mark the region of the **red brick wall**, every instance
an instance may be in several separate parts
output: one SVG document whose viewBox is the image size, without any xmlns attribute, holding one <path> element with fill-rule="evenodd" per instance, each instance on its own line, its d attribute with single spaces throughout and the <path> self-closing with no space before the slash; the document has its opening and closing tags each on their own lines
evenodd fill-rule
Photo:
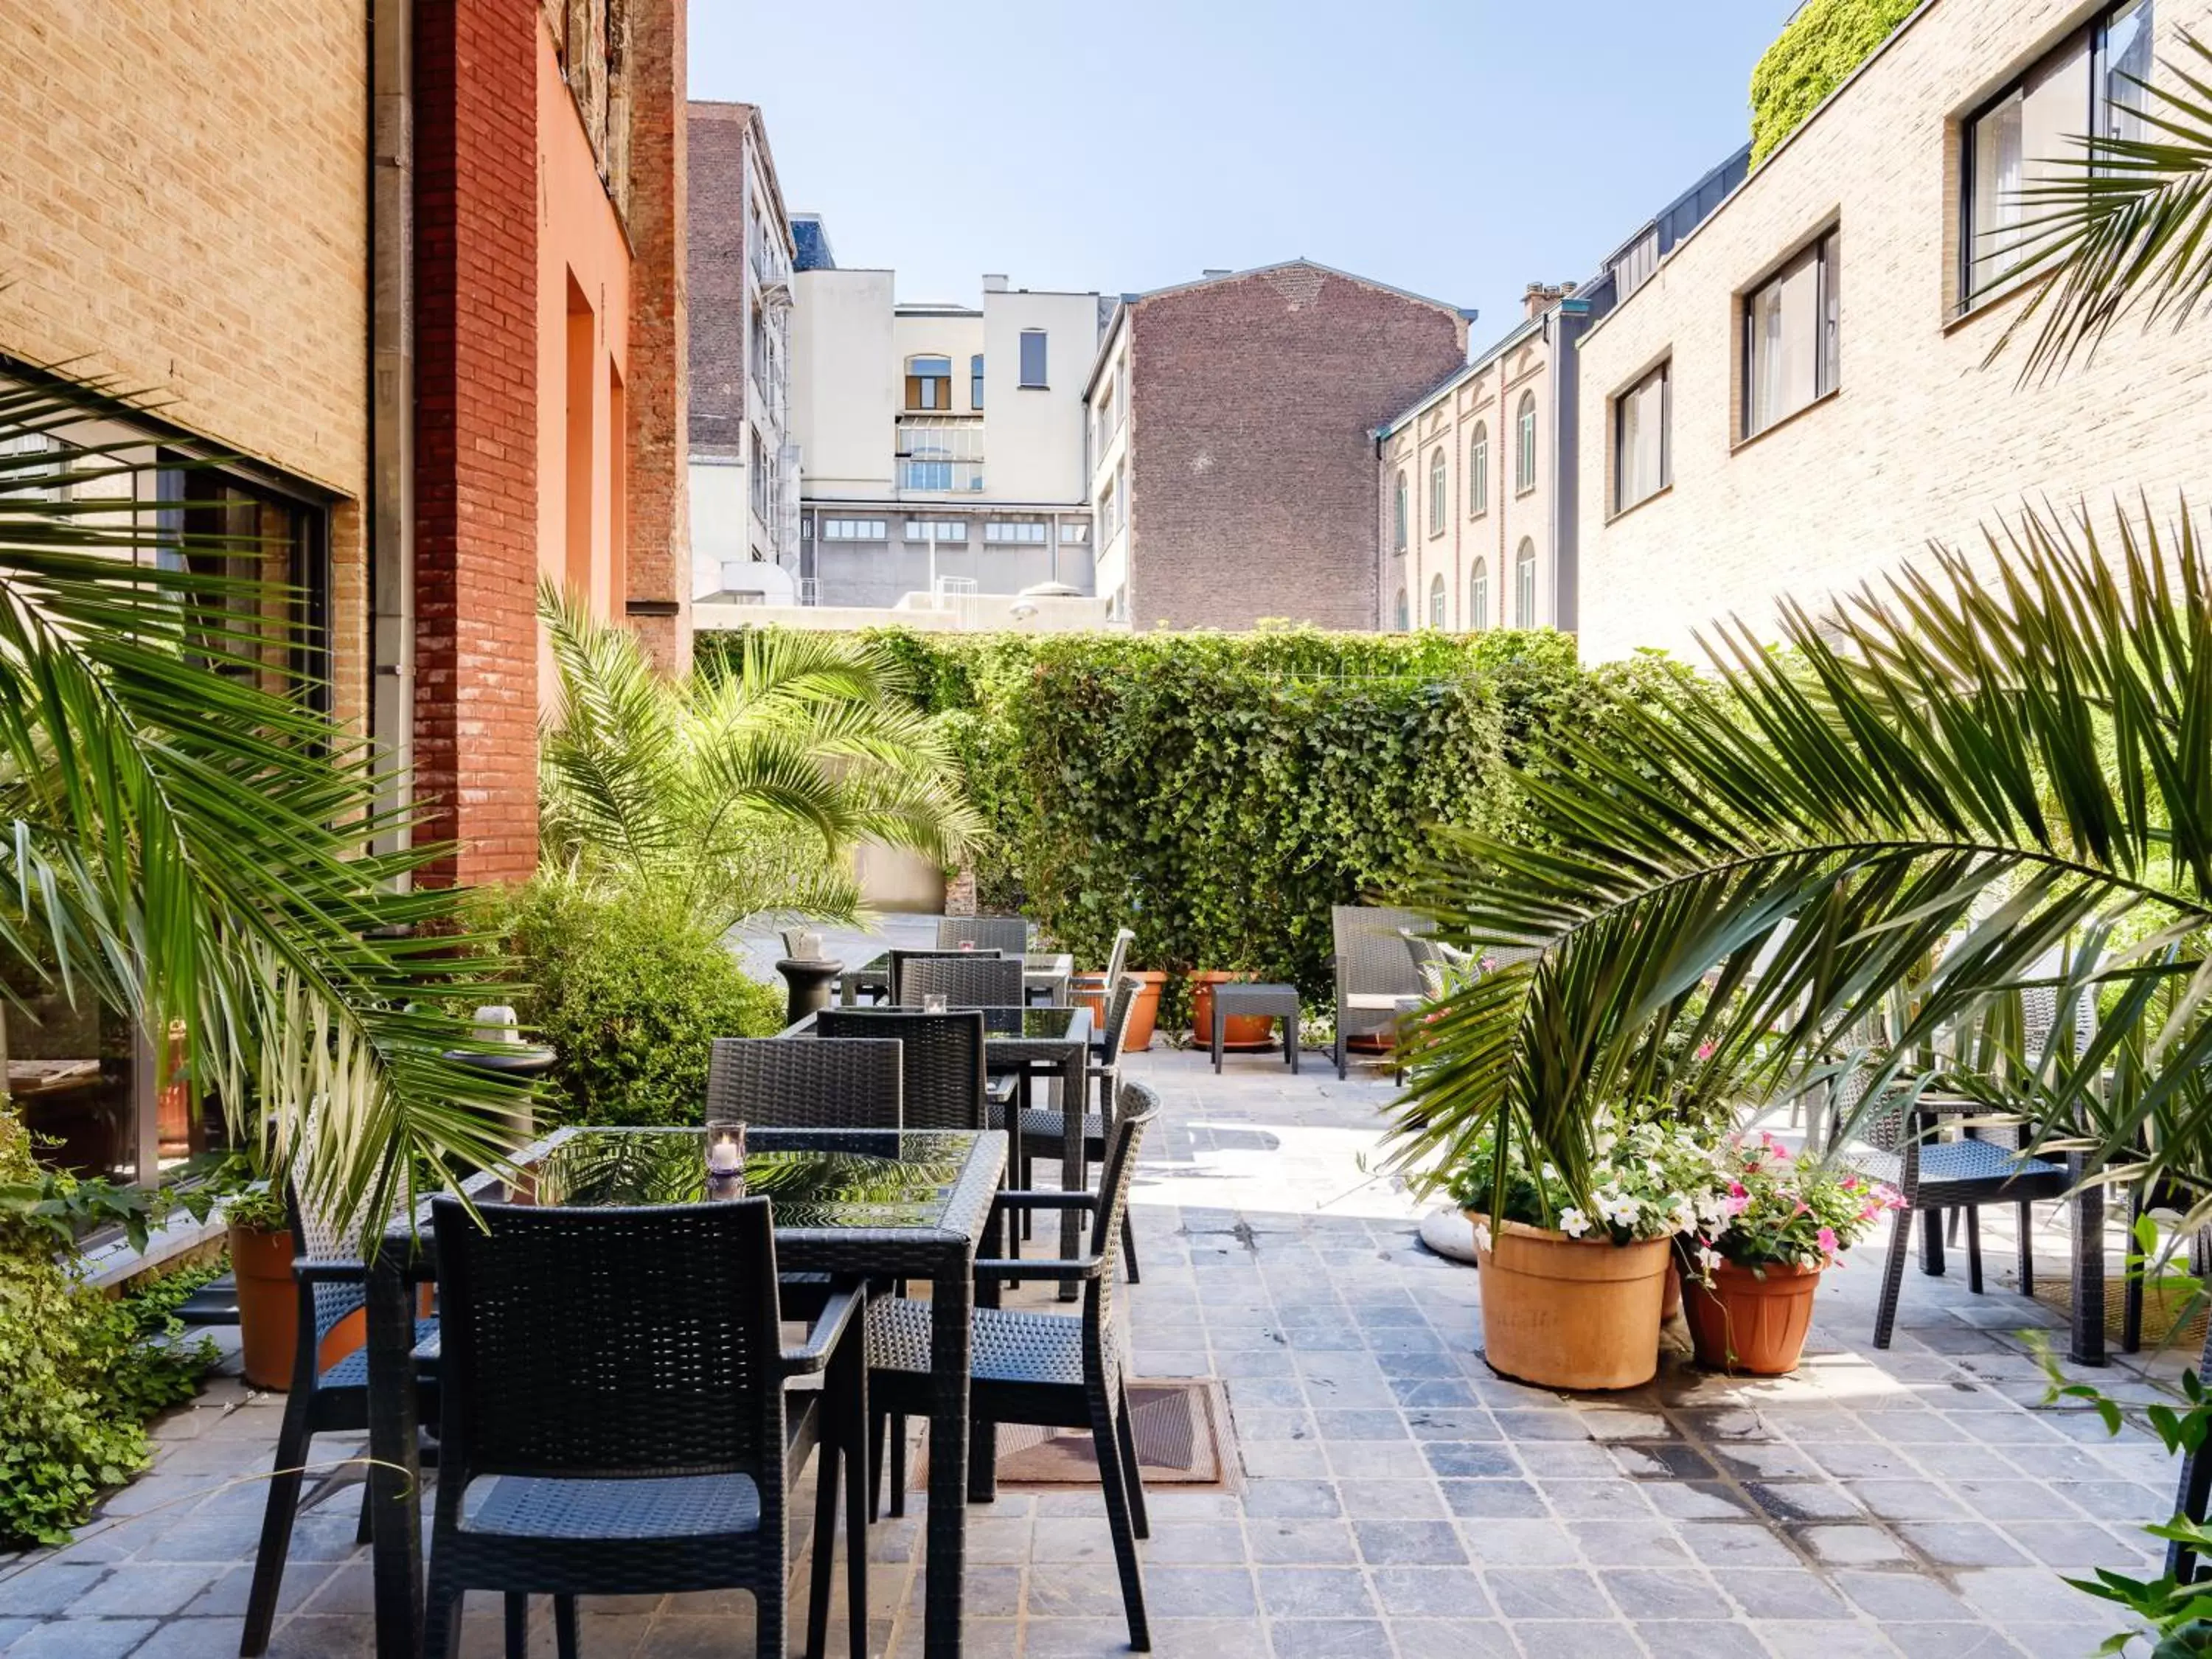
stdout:
<svg viewBox="0 0 2212 1659">
<path fill-rule="evenodd" d="M 687 155 L 686 0 L 631 0 L 629 77 L 630 94 L 629 228 L 635 256 L 632 271 L 628 398 L 630 422 L 628 586 L 631 625 L 664 668 L 687 669 L 691 656 L 690 586 L 686 428 L 689 401 L 686 261 Z"/>
<path fill-rule="evenodd" d="M 536 865 L 537 291 L 537 9 L 512 0 L 416 0 L 416 548 L 417 666 L 416 734 L 417 795 L 430 807 L 426 837 L 457 842 L 457 852 L 435 874 L 467 883 L 526 879 Z"/>
<path fill-rule="evenodd" d="M 1453 310 L 1308 266 L 1292 266 L 1144 298 L 1131 311 L 1130 616 L 1132 625 L 1248 629 L 1262 617 L 1287 617 L 1332 628 L 1372 629 L 1376 620 L 1376 473 L 1370 431 L 1465 362 L 1466 324 Z"/>
</svg>

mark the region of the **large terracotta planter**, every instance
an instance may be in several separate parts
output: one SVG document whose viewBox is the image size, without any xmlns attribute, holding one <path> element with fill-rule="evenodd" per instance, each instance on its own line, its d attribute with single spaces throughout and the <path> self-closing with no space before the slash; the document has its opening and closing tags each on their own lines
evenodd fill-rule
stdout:
<svg viewBox="0 0 2212 1659">
<path fill-rule="evenodd" d="M 1139 988 L 1133 999 L 1122 1047 L 1124 1052 L 1144 1051 L 1150 1048 L 1155 1030 L 1160 998 L 1168 979 L 1166 973 L 1156 970 L 1130 971 L 1124 975 L 1139 981 Z"/>
<path fill-rule="evenodd" d="M 242 1372 L 255 1387 L 282 1392 L 290 1388 L 299 1340 L 298 1298 L 291 1266 L 297 1252 L 290 1231 L 269 1231 L 234 1226 L 228 1230 L 231 1261 L 239 1301 Z M 324 1340 L 319 1357 L 319 1365 L 326 1368 L 360 1347 L 365 1337 L 365 1320 L 358 1310 L 338 1322 Z"/>
<path fill-rule="evenodd" d="M 1201 1047 L 1210 1047 L 1212 1027 L 1213 987 L 1218 984 L 1251 979 L 1251 975 L 1206 969 L 1188 975 L 1193 989 L 1192 1030 L 1194 1042 Z M 1227 1052 L 1267 1050 L 1274 1047 L 1273 1023 L 1269 1018 L 1247 1015 L 1230 1017 L 1224 1033 L 1223 1046 Z"/>
<path fill-rule="evenodd" d="M 1490 1245 L 1483 1244 L 1486 1218 L 1470 1212 L 1476 1226 L 1485 1352 L 1491 1367 L 1509 1378 L 1541 1386 L 1573 1390 L 1619 1389 L 1647 1383 L 1656 1372 L 1663 1297 L 1671 1245 L 1665 1238 L 1619 1246 L 1510 1221 L 1489 1229 Z"/>
<path fill-rule="evenodd" d="M 1692 1331 L 1698 1362 L 1709 1367 L 1769 1376 L 1786 1374 L 1796 1369 L 1808 1330 L 1822 1268 L 1771 1263 L 1757 1271 L 1723 1261 L 1714 1270 L 1711 1287 L 1690 1279 L 1684 1285 L 1684 1310 Z"/>
</svg>

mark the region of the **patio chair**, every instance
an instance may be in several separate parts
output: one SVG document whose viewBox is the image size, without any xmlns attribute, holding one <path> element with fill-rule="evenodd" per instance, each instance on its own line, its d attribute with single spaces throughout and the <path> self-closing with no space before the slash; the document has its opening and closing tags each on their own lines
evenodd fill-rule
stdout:
<svg viewBox="0 0 2212 1659">
<path fill-rule="evenodd" d="M 1103 1164 L 1115 1125 L 1114 1109 L 1120 1085 L 1120 1056 L 1140 983 L 1126 975 L 1115 988 L 1105 1024 L 1106 1047 L 1087 1068 L 1087 1078 L 1097 1084 L 1098 1111 L 1085 1111 L 1082 1129 L 1085 1163 Z M 1058 1161 L 1065 1149 L 1066 1125 L 1063 1111 L 1029 1108 L 1024 1104 L 1019 1113 L 1015 1150 L 1018 1186 L 1025 1189 L 1033 1186 L 1034 1161 L 1041 1158 L 1049 1163 Z M 1133 1231 L 1125 1212 L 1123 1242 L 1130 1283 L 1142 1282 Z M 1021 1217 L 1021 1237 L 1029 1237 L 1030 1216 L 1026 1212 Z M 1019 1255 L 1018 1245 L 1009 1254 Z"/>
<path fill-rule="evenodd" d="M 899 1127 L 902 1125 L 902 1051 L 898 1042 L 890 1039 L 823 1038 L 716 1038 L 711 1044 L 706 1105 L 707 1116 L 732 1118 L 765 1126 L 836 1128 Z"/>
<path fill-rule="evenodd" d="M 1157 1096 L 1142 1084 L 1122 1085 L 1104 1178 L 1098 1194 L 1012 1191 L 1000 1194 L 994 1218 L 1030 1208 L 1080 1207 L 1092 1212 L 1091 1252 L 1072 1261 L 979 1260 L 975 1265 L 979 1304 L 973 1314 L 971 1413 L 977 1422 L 1091 1430 L 1123 1594 L 1131 1647 L 1143 1652 L 1151 1646 L 1136 1540 L 1150 1535 L 1126 1388 L 1127 1344 L 1115 1319 L 1115 1257 L 1142 1135 L 1160 1109 Z M 932 1316 L 927 1303 L 890 1297 L 871 1304 L 867 1318 L 869 1385 L 878 1433 L 888 1432 L 892 1448 L 892 1513 L 902 1511 L 903 1418 L 929 1410 L 932 1393 Z M 1005 1310 L 994 1305 L 1002 1281 L 1044 1278 L 1085 1286 L 1080 1316 Z"/>
<path fill-rule="evenodd" d="M 983 1014 L 975 1008 L 933 1014 L 906 1009 L 831 1009 L 817 1015 L 817 1040 L 889 1039 L 900 1042 L 903 1127 L 915 1128 L 973 1130 L 986 1127 L 988 1089 Z"/>
<path fill-rule="evenodd" d="M 1889 1346 L 1914 1219 L 1924 1217 L 1929 1250 L 1924 1270 L 1940 1274 L 1941 1212 L 1957 1208 L 1966 1212 L 1970 1291 L 1978 1295 L 1983 1289 L 1978 1212 L 1984 1204 L 2017 1204 L 2021 1211 L 2018 1245 L 2021 1292 L 2033 1295 L 2033 1201 L 2062 1198 L 2075 1182 L 2067 1165 L 2020 1155 L 2018 1148 L 1978 1136 L 1951 1141 L 1928 1140 L 1927 1132 L 1942 1115 L 1979 1110 L 1964 1103 L 1915 1102 L 1909 1123 L 1904 1100 L 1870 1113 L 1850 1133 L 1848 1120 L 1863 1098 L 1873 1073 L 1863 1066 L 1848 1071 L 1831 1087 L 1826 1146 L 1846 1166 L 1895 1188 L 1905 1201 L 1895 1215 L 1875 1320 L 1874 1346 Z"/>
<path fill-rule="evenodd" d="M 1021 957 L 1029 954 L 1032 925 L 1024 917 L 942 918 L 937 925 L 936 943 L 939 950 L 989 950 L 1008 956 Z"/>
<path fill-rule="evenodd" d="M 1024 965 L 1020 959 L 972 953 L 920 957 L 907 962 L 899 975 L 898 1002 L 902 1006 L 919 1008 L 928 995 L 944 994 L 950 1007 L 1020 1007 L 1024 1002 Z"/>
<path fill-rule="evenodd" d="M 1424 995 L 1423 982 L 1405 935 L 1426 933 L 1431 923 L 1409 911 L 1389 908 L 1336 906 L 1331 908 L 1336 998 L 1335 1062 L 1340 1080 L 1347 1077 L 1351 1037 L 1392 1034 L 1407 1002 Z"/>
<path fill-rule="evenodd" d="M 980 949 L 972 951 L 896 949 L 889 952 L 890 961 L 888 1002 L 895 1006 L 909 1000 L 904 995 L 905 969 L 908 963 L 916 961 L 950 957 L 963 960 L 973 960 L 978 957 L 996 959 L 1001 953 L 995 949 Z"/>
<path fill-rule="evenodd" d="M 435 1659 L 457 1652 L 462 1599 L 469 1589 L 555 1595 L 556 1641 L 565 1659 L 577 1654 L 576 1597 L 749 1589 L 757 1602 L 756 1653 L 784 1659 L 791 1492 L 812 1454 L 820 1449 L 806 1653 L 819 1659 L 826 1639 L 841 1462 L 844 1464 L 851 1655 L 866 1655 L 866 1389 L 860 1291 L 830 1297 L 802 1347 L 782 1346 L 770 1200 L 757 1198 L 683 1206 L 598 1208 L 463 1204 L 445 1197 L 433 1202 L 444 1322 L 441 1469 L 429 1549 L 423 1651 Z M 821 1389 L 792 1389 L 793 1379 L 827 1373 Z"/>
<path fill-rule="evenodd" d="M 299 1338 L 276 1451 L 239 1651 L 248 1657 L 264 1653 L 269 1644 L 301 1498 L 310 1446 L 316 1435 L 333 1433 L 362 1434 L 368 1428 L 367 1353 L 363 1346 L 325 1366 L 320 1358 L 323 1345 L 337 1327 L 366 1306 L 366 1273 L 360 1235 L 301 1201 L 295 1186 L 287 1180 L 284 1194 L 290 1230 L 303 1254 L 294 1261 Z M 416 1322 L 415 1376 L 426 1420 L 434 1420 L 440 1322 L 434 1317 Z M 370 1525 L 370 1485 L 364 1480 L 357 1538 L 366 1542 Z M 305 1162 L 317 1133 L 317 1116 L 311 1113 L 295 1167 Z"/>
<path fill-rule="evenodd" d="M 1071 993 L 1107 994 L 1119 985 L 1135 934 L 1133 930 L 1125 927 L 1117 930 L 1109 954 L 1107 968 L 1102 974 L 1073 974 L 1069 981 Z M 1092 1032 L 1091 1043 L 1094 1054 L 1103 1048 L 1105 1040 L 1105 1024 Z"/>
</svg>

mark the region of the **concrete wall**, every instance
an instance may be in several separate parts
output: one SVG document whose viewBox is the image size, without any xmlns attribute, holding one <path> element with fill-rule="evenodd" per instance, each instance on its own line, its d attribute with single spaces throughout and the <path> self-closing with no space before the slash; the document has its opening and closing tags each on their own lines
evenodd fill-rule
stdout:
<svg viewBox="0 0 2212 1659">
<path fill-rule="evenodd" d="M 1098 301 L 1097 295 L 1009 291 L 985 293 L 982 349 L 986 358 L 986 499 L 1016 501 L 1080 503 L 1086 491 L 1083 387 L 1099 344 Z M 1027 330 L 1042 330 L 1047 337 L 1047 381 L 1044 389 L 1020 386 L 1020 337 Z"/>
<path fill-rule="evenodd" d="M 890 433 L 902 396 L 893 328 L 894 276 L 890 271 L 835 269 L 796 273 L 791 336 L 793 430 L 800 447 L 807 495 L 887 495 L 892 483 Z"/>
<path fill-rule="evenodd" d="M 1981 528 L 2031 500 L 2069 512 L 2082 502 L 2108 524 L 2112 502 L 2144 491 L 2164 518 L 2183 487 L 2200 488 L 2212 433 L 2205 324 L 2142 335 L 2130 320 L 2114 331 L 2094 365 L 2044 384 L 2015 386 L 2021 352 L 1980 366 L 2014 312 L 2004 301 L 1958 316 L 1959 121 L 2087 15 L 2069 0 L 2021 0 L 2002 6 L 1934 0 L 1661 265 L 1657 274 L 1583 342 L 1582 635 L 1586 653 L 1604 659 L 1649 644 L 1689 650 L 1692 629 L 1732 611 L 1764 629 L 1781 593 L 1813 603 L 1916 557 L 1929 538 L 1980 550 Z M 1740 435 L 1740 297 L 1809 237 L 1832 223 L 1840 228 L 1840 385 L 1833 395 L 1746 441 Z M 1612 399 L 1662 358 L 1673 362 L 1673 485 L 1664 493 L 1611 517 Z M 2155 52 L 2160 60 L 2187 61 L 2180 33 L 2212 31 L 2206 0 L 2158 0 Z"/>
<path fill-rule="evenodd" d="M 1125 472 L 1129 452 L 1131 417 L 1127 388 L 1128 335 L 1125 313 L 1106 343 L 1107 359 L 1092 378 L 1087 404 L 1089 468 L 1088 493 L 1093 513 L 1094 592 L 1109 599 L 1117 619 L 1127 621 L 1129 574 L 1129 538 L 1125 514 L 1109 525 L 1100 503 L 1115 487 L 1116 474 Z"/>
</svg>

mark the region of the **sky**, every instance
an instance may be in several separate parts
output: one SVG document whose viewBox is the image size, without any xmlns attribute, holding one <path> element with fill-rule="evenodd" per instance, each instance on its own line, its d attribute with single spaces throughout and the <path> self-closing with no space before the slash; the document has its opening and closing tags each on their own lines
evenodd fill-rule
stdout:
<svg viewBox="0 0 2212 1659">
<path fill-rule="evenodd" d="M 1584 0 L 1577 6 L 1492 0 L 1248 3 L 1161 0 L 1079 7 L 1058 0 L 966 0 L 957 6 L 868 0 L 690 0 L 690 95 L 759 104 L 787 207 L 821 214 L 840 265 L 895 268 L 900 299 L 975 301 L 983 271 L 1006 272 L 1014 287 L 1130 292 L 1196 278 L 1204 268 L 1240 269 L 1303 256 L 1482 313 L 1471 334 L 1480 343 L 1511 327 L 1527 283 L 1584 278 L 1638 227 L 1746 138 L 1749 72 L 1796 0 Z"/>
</svg>

